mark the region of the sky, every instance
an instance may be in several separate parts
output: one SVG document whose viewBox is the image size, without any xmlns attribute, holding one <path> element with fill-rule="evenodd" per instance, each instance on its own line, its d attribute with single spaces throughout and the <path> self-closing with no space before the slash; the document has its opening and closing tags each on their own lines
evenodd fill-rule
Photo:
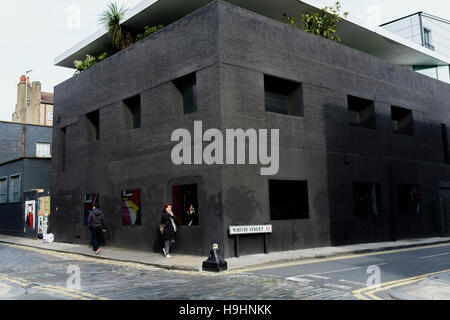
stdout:
<svg viewBox="0 0 450 320">
<path fill-rule="evenodd" d="M 22 74 L 29 70 L 34 70 L 29 74 L 31 81 L 39 81 L 44 92 L 53 92 L 53 87 L 73 76 L 75 70 L 54 66 L 54 59 L 101 28 L 98 22 L 98 16 L 106 8 L 107 4 L 113 1 L 120 5 L 122 4 L 131 9 L 143 0 L 28 0 L 16 1 L 8 0 L 2 2 L 2 9 L 0 13 L 0 30 L 2 30 L 2 40 L 0 47 L 0 121 L 11 121 L 11 116 L 14 111 L 17 98 L 17 85 Z M 349 12 L 351 17 L 363 25 L 373 21 L 382 23 L 420 11 L 426 12 L 450 20 L 450 1 L 443 0 L 341 0 L 342 10 Z M 315 0 L 323 6 L 333 5 L 337 0 Z"/>
</svg>

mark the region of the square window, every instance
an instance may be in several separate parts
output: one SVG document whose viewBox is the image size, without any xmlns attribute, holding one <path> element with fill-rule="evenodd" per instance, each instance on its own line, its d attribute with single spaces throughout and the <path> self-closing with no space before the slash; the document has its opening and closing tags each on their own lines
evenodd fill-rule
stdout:
<svg viewBox="0 0 450 320">
<path fill-rule="evenodd" d="M 270 212 L 271 220 L 307 219 L 309 218 L 308 192 L 307 187 L 307 181 L 274 180 L 269 180 L 269 192 Z"/>
<path fill-rule="evenodd" d="M 414 134 L 413 114 L 412 111 L 401 107 L 391 106 L 391 116 L 393 128 L 393 132 L 396 133 L 413 136 Z"/>
<path fill-rule="evenodd" d="M 141 225 L 141 190 L 122 190 L 122 225 Z"/>
<path fill-rule="evenodd" d="M 173 81 L 173 83 L 177 90 L 176 94 L 179 102 L 177 108 L 179 114 L 186 114 L 195 113 L 197 110 L 197 94 L 196 77 L 196 73 L 192 73 L 177 79 Z"/>
<path fill-rule="evenodd" d="M 172 187 L 173 205 L 173 212 L 175 215 L 179 224 L 184 225 L 199 225 L 198 199 L 197 188 L 197 184 L 188 184 L 186 185 L 176 185 Z"/>
<path fill-rule="evenodd" d="M 301 84 L 292 81 L 270 76 L 264 74 L 265 105 L 265 109 L 267 112 L 271 112 L 288 115 L 299 116 L 303 116 L 303 97 Z"/>
<path fill-rule="evenodd" d="M 398 206 L 400 215 L 415 215 L 420 214 L 421 208 L 421 193 L 419 185 L 413 185 L 403 184 L 398 186 Z"/>
<path fill-rule="evenodd" d="M 0 203 L 6 203 L 7 201 L 7 178 L 5 177 L 0 179 Z"/>
<path fill-rule="evenodd" d="M 125 114 L 126 128 L 129 129 L 136 129 L 141 127 L 141 99 L 140 95 L 138 95 L 124 100 L 125 110 Z"/>
<path fill-rule="evenodd" d="M 377 216 L 381 215 L 382 208 L 381 205 L 381 199 L 380 186 L 379 184 L 363 183 L 354 183 L 353 186 L 354 212 L 355 215 L 360 216 Z"/>
<path fill-rule="evenodd" d="M 9 188 L 10 186 L 9 195 L 9 202 L 13 203 L 15 202 L 19 202 L 20 200 L 20 176 L 18 175 L 16 176 L 11 176 L 10 179 Z"/>
<path fill-rule="evenodd" d="M 51 144 L 49 143 L 36 143 L 36 157 L 45 158 L 50 158 L 51 156 L 50 147 L 51 149 Z"/>
<path fill-rule="evenodd" d="M 374 103 L 373 101 L 349 95 L 348 98 L 348 109 L 351 115 L 350 124 L 353 125 L 362 127 L 370 129 L 376 129 L 376 120 L 374 107 Z"/>
<path fill-rule="evenodd" d="M 86 136 L 88 141 L 90 141 L 99 140 L 100 136 L 100 124 L 99 122 L 100 118 L 99 114 L 99 110 L 97 110 L 90 113 L 86 114 Z"/>
</svg>

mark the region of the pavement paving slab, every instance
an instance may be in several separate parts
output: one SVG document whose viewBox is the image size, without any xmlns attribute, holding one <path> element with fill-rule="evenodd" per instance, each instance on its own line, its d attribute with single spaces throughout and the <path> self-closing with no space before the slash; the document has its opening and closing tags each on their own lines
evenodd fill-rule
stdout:
<svg viewBox="0 0 450 320">
<path fill-rule="evenodd" d="M 410 284 L 403 286 L 399 288 L 391 289 L 388 294 L 393 298 L 399 300 L 450 300 L 450 272 L 446 272 L 441 274 L 432 276 L 425 279 L 417 283 Z"/>
</svg>

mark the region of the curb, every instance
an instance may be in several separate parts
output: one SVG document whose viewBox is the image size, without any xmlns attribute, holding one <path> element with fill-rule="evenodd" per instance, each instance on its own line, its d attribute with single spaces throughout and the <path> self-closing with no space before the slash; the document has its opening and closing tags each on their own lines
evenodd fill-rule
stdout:
<svg viewBox="0 0 450 320">
<path fill-rule="evenodd" d="M 233 271 L 265 265 L 273 265 L 281 263 L 286 263 L 314 259 L 322 259 L 332 257 L 336 257 L 354 254 L 359 254 L 382 251 L 427 246 L 446 243 L 450 243 L 450 239 L 446 239 L 444 240 L 439 240 L 426 243 L 415 243 L 396 246 L 389 245 L 384 247 L 360 249 L 344 251 L 326 254 L 320 254 L 308 257 L 288 258 L 282 258 L 275 260 L 267 261 L 259 263 L 251 264 L 244 266 L 231 267 L 227 271 Z M 203 272 L 200 265 L 198 268 L 182 265 L 170 265 L 132 260 L 98 256 L 86 253 L 81 253 L 58 249 L 48 248 L 31 245 L 21 244 L 5 240 L 0 240 L 1 243 L 11 244 L 24 247 L 29 247 L 44 250 L 69 254 L 73 254 L 93 258 L 122 262 L 133 263 L 151 266 L 158 268 L 170 270 L 175 270 L 195 272 Z"/>
<path fill-rule="evenodd" d="M 132 260 L 114 258 L 108 257 L 104 257 L 96 255 L 85 253 L 74 252 L 65 250 L 58 249 L 46 248 L 41 247 L 32 245 L 21 244 L 9 241 L 4 240 L 0 240 L 0 243 L 10 244 L 25 247 L 31 247 L 37 249 L 56 252 L 83 256 L 91 258 L 95 258 L 101 260 L 108 260 L 121 262 L 134 263 L 138 264 L 151 266 L 163 269 L 174 270 L 199 272 L 199 268 L 197 268 L 181 265 L 168 265 L 156 263 L 147 262 Z"/>
</svg>

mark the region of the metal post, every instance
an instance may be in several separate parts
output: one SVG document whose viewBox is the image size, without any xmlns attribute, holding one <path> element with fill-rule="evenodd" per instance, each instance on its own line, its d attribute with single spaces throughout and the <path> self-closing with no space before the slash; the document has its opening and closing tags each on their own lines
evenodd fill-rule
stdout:
<svg viewBox="0 0 450 320">
<path fill-rule="evenodd" d="M 236 257 L 239 257 L 239 235 L 236 234 L 235 237 L 235 253 Z"/>
<path fill-rule="evenodd" d="M 266 254 L 268 253 L 267 246 L 267 233 L 264 233 L 264 253 Z"/>
</svg>

